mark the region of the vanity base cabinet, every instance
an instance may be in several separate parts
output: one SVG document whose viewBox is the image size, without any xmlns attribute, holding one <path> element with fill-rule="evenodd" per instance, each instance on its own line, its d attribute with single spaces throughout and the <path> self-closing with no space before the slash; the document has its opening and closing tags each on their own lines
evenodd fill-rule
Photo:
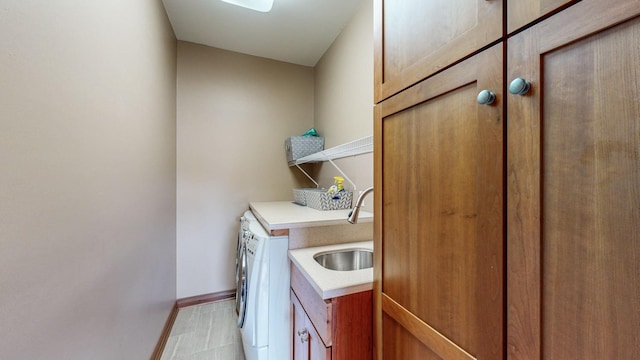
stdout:
<svg viewBox="0 0 640 360">
<path fill-rule="evenodd" d="M 294 360 L 322 360 L 326 359 L 337 360 L 371 360 L 373 356 L 373 319 L 372 294 L 371 290 L 324 300 L 317 293 L 295 265 L 291 265 L 291 298 L 293 309 L 293 348 Z"/>
<path fill-rule="evenodd" d="M 332 360 L 331 347 L 328 347 L 323 343 L 309 318 L 306 314 L 295 293 L 291 292 L 291 298 L 293 309 L 293 322 L 294 326 L 293 341 L 293 360 Z"/>
</svg>

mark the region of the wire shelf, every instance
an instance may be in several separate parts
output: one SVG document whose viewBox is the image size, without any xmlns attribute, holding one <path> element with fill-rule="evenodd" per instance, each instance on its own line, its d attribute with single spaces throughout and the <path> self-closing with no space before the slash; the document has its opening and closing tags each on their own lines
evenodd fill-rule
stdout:
<svg viewBox="0 0 640 360">
<path fill-rule="evenodd" d="M 295 166 L 317 186 L 315 187 L 319 187 L 318 182 L 309 175 L 304 169 L 299 166 L 300 164 L 316 162 L 322 162 L 327 161 L 331 163 L 335 168 L 353 187 L 354 193 L 356 190 L 356 184 L 332 161 L 334 160 L 373 152 L 373 136 L 369 136 L 359 139 L 343 144 L 306 156 L 289 163 L 290 166 Z"/>
<path fill-rule="evenodd" d="M 318 162 L 327 161 L 369 153 L 373 151 L 373 136 L 369 136 L 359 139 L 324 150 L 298 159 L 290 165 L 295 165 L 312 162 Z"/>
</svg>

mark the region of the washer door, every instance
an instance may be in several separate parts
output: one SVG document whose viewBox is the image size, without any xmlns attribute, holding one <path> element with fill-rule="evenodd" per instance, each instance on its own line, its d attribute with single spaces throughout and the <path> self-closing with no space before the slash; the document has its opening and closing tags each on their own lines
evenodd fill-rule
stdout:
<svg viewBox="0 0 640 360">
<path fill-rule="evenodd" d="M 242 229 L 238 232 L 238 237 L 236 253 L 236 276 L 235 278 L 237 290 L 236 295 L 236 314 L 239 315 L 240 313 L 240 299 L 241 299 L 239 286 L 240 282 L 241 272 L 241 254 L 243 246 L 244 241 L 242 233 L 243 233 Z"/>
<path fill-rule="evenodd" d="M 243 327 L 245 321 L 247 302 L 247 285 L 248 281 L 247 276 L 247 252 L 245 244 L 242 244 L 240 251 L 240 258 L 238 261 L 239 264 L 238 269 L 237 283 L 236 304 L 236 308 L 238 312 L 238 320 L 237 324 L 239 328 Z"/>
<path fill-rule="evenodd" d="M 242 264 L 242 256 L 246 242 L 246 240 L 249 236 L 249 232 L 247 230 L 243 230 L 243 225 L 241 225 L 241 229 L 238 233 L 237 247 L 236 252 L 236 276 L 235 278 L 237 290 L 236 293 L 236 314 L 240 316 L 241 298 L 242 300 L 241 293 Z"/>
</svg>

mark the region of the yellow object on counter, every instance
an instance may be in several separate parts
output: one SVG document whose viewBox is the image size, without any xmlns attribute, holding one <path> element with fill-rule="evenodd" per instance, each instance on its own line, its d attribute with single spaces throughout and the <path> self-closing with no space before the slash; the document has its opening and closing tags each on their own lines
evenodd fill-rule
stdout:
<svg viewBox="0 0 640 360">
<path fill-rule="evenodd" d="M 344 178 L 340 176 L 335 176 L 334 179 L 334 183 L 336 187 L 338 192 L 344 190 L 343 184 L 344 180 Z"/>
</svg>

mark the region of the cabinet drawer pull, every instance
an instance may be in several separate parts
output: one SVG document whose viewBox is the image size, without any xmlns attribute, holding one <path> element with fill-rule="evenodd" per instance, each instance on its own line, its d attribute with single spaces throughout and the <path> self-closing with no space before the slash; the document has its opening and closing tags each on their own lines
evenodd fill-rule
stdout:
<svg viewBox="0 0 640 360">
<path fill-rule="evenodd" d="M 300 338 L 302 344 L 303 343 L 309 340 L 309 334 L 307 329 L 305 328 L 306 329 L 298 330 L 298 332 L 297 332 Z"/>
<path fill-rule="evenodd" d="M 516 78 L 510 83 L 509 87 L 509 91 L 511 94 L 518 95 L 525 95 L 530 89 L 531 83 L 528 81 L 522 78 Z"/>
<path fill-rule="evenodd" d="M 492 104 L 495 100 L 496 96 L 494 95 L 496 94 L 489 90 L 483 90 L 478 94 L 477 98 L 477 102 L 482 105 L 488 105 Z"/>
</svg>

